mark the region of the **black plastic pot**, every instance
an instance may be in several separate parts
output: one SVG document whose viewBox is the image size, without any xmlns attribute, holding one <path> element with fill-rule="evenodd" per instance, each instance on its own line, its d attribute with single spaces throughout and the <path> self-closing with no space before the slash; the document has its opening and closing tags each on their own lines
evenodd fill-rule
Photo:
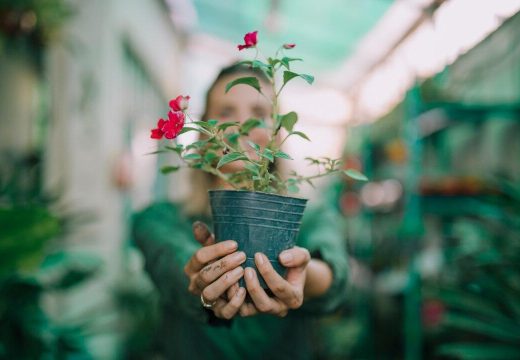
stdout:
<svg viewBox="0 0 520 360">
<path fill-rule="evenodd" d="M 294 247 L 307 199 L 257 192 L 229 190 L 211 190 L 209 193 L 216 241 L 233 240 L 238 241 L 238 249 L 245 252 L 247 257 L 243 267 L 251 267 L 256 269 L 254 258 L 255 253 L 260 252 L 265 254 L 277 272 L 285 277 L 286 269 L 278 262 L 278 257 L 281 251 Z M 258 271 L 261 287 L 268 288 Z M 243 278 L 239 285 L 245 286 Z"/>
</svg>

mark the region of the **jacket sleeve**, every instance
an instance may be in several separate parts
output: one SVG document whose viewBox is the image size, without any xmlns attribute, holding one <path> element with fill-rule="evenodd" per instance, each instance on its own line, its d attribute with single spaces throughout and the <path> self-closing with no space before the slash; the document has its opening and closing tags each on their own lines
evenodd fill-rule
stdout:
<svg viewBox="0 0 520 360">
<path fill-rule="evenodd" d="M 345 239 L 345 234 L 344 221 L 338 212 L 330 206 L 325 205 L 321 205 L 312 209 L 308 209 L 305 214 L 302 223 L 298 240 L 298 245 L 307 248 L 311 254 L 312 258 L 317 258 L 327 263 L 333 271 L 333 280 L 331 285 L 327 292 L 321 296 L 316 298 L 310 299 L 304 302 L 301 311 L 316 314 L 326 314 L 334 311 L 344 304 L 347 298 L 348 278 L 348 266 Z"/>
<path fill-rule="evenodd" d="M 175 311 L 181 312 L 195 320 L 208 322 L 208 315 L 200 305 L 200 300 L 188 291 L 188 279 L 184 273 L 184 266 L 199 247 L 192 235 L 190 222 L 182 215 L 177 206 L 170 203 L 160 203 L 153 205 L 134 216 L 132 230 L 134 244 L 139 248 L 143 255 L 145 263 L 145 269 L 160 294 L 161 300 L 166 307 Z"/>
</svg>

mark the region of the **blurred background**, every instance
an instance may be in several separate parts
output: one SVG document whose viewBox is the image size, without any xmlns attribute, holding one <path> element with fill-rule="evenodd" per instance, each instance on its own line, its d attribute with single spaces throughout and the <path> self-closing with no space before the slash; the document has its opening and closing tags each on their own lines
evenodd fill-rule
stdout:
<svg viewBox="0 0 520 360">
<path fill-rule="evenodd" d="M 351 293 L 344 308 L 318 323 L 313 356 L 318 359 L 520 359 L 520 12 L 520 0 L 219 0 L 0 0 L 0 359 L 152 359 L 157 296 L 142 268 L 142 259 L 129 240 L 131 214 L 152 201 L 166 198 L 183 200 L 189 184 L 185 173 L 162 177 L 158 170 L 169 158 L 144 155 L 158 147 L 148 134 L 172 97 L 182 93 L 192 96 L 191 112 L 200 117 L 206 90 L 220 68 L 249 54 L 235 50 L 246 32 L 258 30 L 263 53 L 271 53 L 280 43 L 297 43 L 291 54 L 306 59 L 297 69 L 316 76 L 313 87 L 295 82 L 282 100 L 282 107 L 299 112 L 298 129 L 309 134 L 313 145 L 294 139 L 285 149 L 296 158 L 287 165 L 305 174 L 312 172 L 303 158 L 310 156 L 342 157 L 348 166 L 362 170 L 371 180 L 364 184 L 337 178 L 303 190 L 304 196 L 329 202 L 341 214 L 348 229 L 344 236 L 351 264 Z"/>
</svg>

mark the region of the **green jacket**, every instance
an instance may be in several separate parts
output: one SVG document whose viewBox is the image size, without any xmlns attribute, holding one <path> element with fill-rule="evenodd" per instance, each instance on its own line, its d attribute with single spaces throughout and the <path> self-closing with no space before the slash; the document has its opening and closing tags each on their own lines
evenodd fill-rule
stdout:
<svg viewBox="0 0 520 360">
<path fill-rule="evenodd" d="M 184 216 L 178 205 L 165 202 L 153 205 L 135 216 L 133 226 L 133 236 L 135 244 L 142 251 L 145 261 L 145 268 L 160 293 L 162 305 L 162 313 L 160 335 L 161 350 L 168 359 L 306 359 L 311 358 L 312 349 L 311 342 L 313 320 L 319 315 L 335 311 L 346 299 L 348 267 L 344 239 L 343 223 L 336 212 L 324 207 L 306 210 L 298 238 L 298 245 L 307 248 L 314 257 L 319 257 L 331 266 L 334 276 L 332 285 L 325 295 L 305 302 L 300 309 L 291 311 L 284 319 L 270 315 L 261 315 L 245 318 L 236 316 L 230 323 L 216 318 L 211 312 L 202 308 L 199 298 L 188 292 L 188 280 L 183 271 L 184 266 L 192 255 L 200 246 L 193 238 L 191 224 L 195 219 Z"/>
</svg>

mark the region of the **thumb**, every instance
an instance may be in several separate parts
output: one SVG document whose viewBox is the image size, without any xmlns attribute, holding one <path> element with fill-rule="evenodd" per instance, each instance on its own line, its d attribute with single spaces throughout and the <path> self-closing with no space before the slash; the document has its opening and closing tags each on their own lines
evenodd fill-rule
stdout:
<svg viewBox="0 0 520 360">
<path fill-rule="evenodd" d="M 211 245 L 215 243 L 215 239 L 213 234 L 210 231 L 207 225 L 204 223 L 200 221 L 195 221 L 192 226 L 193 235 L 197 242 L 198 242 L 203 246 L 207 246 Z"/>
</svg>

